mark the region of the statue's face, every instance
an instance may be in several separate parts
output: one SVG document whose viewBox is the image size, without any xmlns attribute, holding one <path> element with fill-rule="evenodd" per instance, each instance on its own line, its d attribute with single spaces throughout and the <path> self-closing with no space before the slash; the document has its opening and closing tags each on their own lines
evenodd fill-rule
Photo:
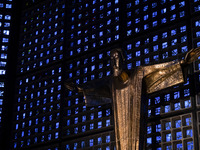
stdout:
<svg viewBox="0 0 200 150">
<path fill-rule="evenodd" d="M 113 75 L 116 76 L 120 75 L 121 71 L 122 68 L 120 67 L 122 62 L 120 61 L 122 61 L 121 58 L 122 60 L 121 56 L 122 58 L 121 54 L 117 51 L 116 51 L 112 53 L 111 56 L 111 62 L 113 69 Z"/>
</svg>

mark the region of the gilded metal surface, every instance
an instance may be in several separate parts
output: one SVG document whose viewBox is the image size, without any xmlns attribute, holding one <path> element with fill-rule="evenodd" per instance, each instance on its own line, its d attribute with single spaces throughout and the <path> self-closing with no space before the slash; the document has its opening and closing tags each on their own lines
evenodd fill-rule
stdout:
<svg viewBox="0 0 200 150">
<path fill-rule="evenodd" d="M 142 84 L 143 77 L 146 83 L 147 93 L 151 93 L 176 84 L 183 82 L 183 77 L 181 68 L 180 63 L 174 61 L 166 63 L 151 66 L 139 67 L 134 70 L 129 77 L 128 82 L 124 83 L 115 76 L 112 80 L 112 95 L 114 111 L 115 132 L 116 142 L 116 150 L 139 150 L 140 136 L 140 116 L 141 104 Z M 87 95 L 87 92 L 83 94 Z"/>
<path fill-rule="evenodd" d="M 144 67 L 144 72 L 148 72 L 148 73 L 144 78 L 145 83 L 147 91 L 145 92 L 149 93 L 152 93 L 156 91 L 161 90 L 168 87 L 178 84 L 184 81 L 182 70 L 181 66 L 179 62 L 172 61 L 172 62 L 155 65 L 149 66 Z M 149 73 L 150 72 L 152 73 Z"/>
</svg>

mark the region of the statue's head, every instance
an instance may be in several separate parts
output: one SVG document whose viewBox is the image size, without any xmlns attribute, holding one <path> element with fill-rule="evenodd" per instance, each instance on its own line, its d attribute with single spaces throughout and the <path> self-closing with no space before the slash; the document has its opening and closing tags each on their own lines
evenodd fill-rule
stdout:
<svg viewBox="0 0 200 150">
<path fill-rule="evenodd" d="M 122 71 L 124 62 L 125 61 L 122 50 L 120 48 L 116 48 L 116 49 L 111 50 L 111 55 L 110 53 L 111 59 L 111 66 L 113 69 L 113 75 L 116 76 L 120 75 Z"/>
</svg>

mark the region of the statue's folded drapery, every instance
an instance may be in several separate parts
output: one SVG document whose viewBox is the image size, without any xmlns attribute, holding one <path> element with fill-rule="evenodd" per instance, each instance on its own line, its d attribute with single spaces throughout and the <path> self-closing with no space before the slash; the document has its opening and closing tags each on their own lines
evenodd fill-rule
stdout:
<svg viewBox="0 0 200 150">
<path fill-rule="evenodd" d="M 118 77 L 113 77 L 108 80 L 103 81 L 105 82 L 98 83 L 94 83 L 83 90 L 87 106 L 102 105 L 100 104 L 110 103 L 112 98 L 114 113 L 115 130 L 116 144 L 116 150 L 139 150 L 140 136 L 140 125 L 141 99 L 143 79 L 145 84 L 145 89 L 147 93 L 151 93 L 180 83 L 184 81 L 182 70 L 180 62 L 172 61 L 170 62 L 164 63 L 150 66 L 138 67 L 130 72 L 128 81 L 125 83 L 121 82 Z"/>
</svg>

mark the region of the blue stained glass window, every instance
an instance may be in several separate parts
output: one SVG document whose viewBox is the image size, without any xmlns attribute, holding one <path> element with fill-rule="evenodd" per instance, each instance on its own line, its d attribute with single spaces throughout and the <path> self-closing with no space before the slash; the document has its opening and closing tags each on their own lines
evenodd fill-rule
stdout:
<svg viewBox="0 0 200 150">
<path fill-rule="evenodd" d="M 155 21 L 151 24 L 153 24 L 153 27 L 157 26 L 157 23 L 159 22 Z"/>
<path fill-rule="evenodd" d="M 179 11 L 180 18 L 185 16 L 185 11 L 181 11 L 180 13 Z"/>
<path fill-rule="evenodd" d="M 128 44 L 127 46 L 127 50 L 131 50 L 132 48 L 132 44 Z"/>
<path fill-rule="evenodd" d="M 154 55 L 153 58 L 156 62 L 157 61 L 159 60 L 159 55 Z"/>
<path fill-rule="evenodd" d="M 106 143 L 109 143 L 110 141 L 110 135 L 106 136 Z"/>
<path fill-rule="evenodd" d="M 155 8 L 157 5 L 157 3 L 155 2 L 153 3 L 152 4 L 152 8 Z"/>
<path fill-rule="evenodd" d="M 108 146 L 107 145 L 106 150 L 110 150 L 110 147 Z"/>
<path fill-rule="evenodd" d="M 188 126 L 192 124 L 192 122 L 191 118 L 186 118 L 185 120 L 186 126 Z"/>
<path fill-rule="evenodd" d="M 150 60 L 149 56 L 148 58 L 145 58 L 144 60 L 145 64 L 149 64 Z"/>
<path fill-rule="evenodd" d="M 181 126 L 181 120 L 176 120 L 175 123 L 175 128 L 180 128 Z"/>
<path fill-rule="evenodd" d="M 140 56 L 141 52 L 140 51 L 136 51 L 136 57 Z"/>
<path fill-rule="evenodd" d="M 178 50 L 177 49 L 173 49 L 175 50 L 172 50 L 172 56 L 176 56 L 178 54 Z"/>
<path fill-rule="evenodd" d="M 172 46 L 177 44 L 177 39 L 173 39 L 171 42 L 171 44 Z"/>
<path fill-rule="evenodd" d="M 153 133 L 152 132 L 152 126 L 147 126 L 147 134 Z"/>
<path fill-rule="evenodd" d="M 133 59 L 132 58 L 132 53 L 131 53 L 127 55 L 127 60 Z"/>
<path fill-rule="evenodd" d="M 153 46 L 153 50 L 154 52 L 158 50 L 158 45 L 154 45 L 156 46 Z"/>
<path fill-rule="evenodd" d="M 170 21 L 172 21 L 176 19 L 176 14 L 174 14 L 170 17 Z"/>
<path fill-rule="evenodd" d="M 148 110 L 148 117 L 152 116 L 151 115 L 151 110 Z"/>
<path fill-rule="evenodd" d="M 186 129 L 186 137 L 192 137 L 193 135 L 192 129 L 188 129 L 187 131 Z"/>
<path fill-rule="evenodd" d="M 174 92 L 174 99 L 176 99 L 180 98 L 180 91 L 176 91 L 178 92 Z"/>
<path fill-rule="evenodd" d="M 132 69 L 132 63 L 128 63 L 130 64 L 127 64 L 127 69 Z"/>
<path fill-rule="evenodd" d="M 161 136 L 156 136 L 156 143 L 161 143 Z"/>
<path fill-rule="evenodd" d="M 170 145 L 168 145 L 164 148 L 167 150 L 172 150 L 172 146 Z"/>
<path fill-rule="evenodd" d="M 101 128 L 102 126 L 102 121 L 98 122 L 98 128 Z"/>
<path fill-rule="evenodd" d="M 166 122 L 165 125 L 165 130 L 170 130 L 171 128 L 171 122 Z"/>
<path fill-rule="evenodd" d="M 110 120 L 106 120 L 106 126 L 110 126 Z"/>
<path fill-rule="evenodd" d="M 152 16 L 153 18 L 157 16 L 157 11 L 156 11 L 152 13 Z"/>
<path fill-rule="evenodd" d="M 140 66 L 141 65 L 141 61 L 136 61 L 136 66 Z"/>
<path fill-rule="evenodd" d="M 185 32 L 186 30 L 186 26 L 182 26 L 181 28 L 180 26 L 180 32 Z"/>
<path fill-rule="evenodd" d="M 187 144 L 187 149 L 189 150 L 193 150 L 194 149 L 193 142 L 194 141 L 188 141 Z"/>
<path fill-rule="evenodd" d="M 161 20 L 161 24 L 168 22 L 167 21 L 167 19 L 166 18 L 162 18 Z"/>
<path fill-rule="evenodd" d="M 185 1 L 181 1 L 183 2 L 179 2 L 179 7 L 184 7 L 185 5 Z"/>
<path fill-rule="evenodd" d="M 98 145 L 102 144 L 102 138 L 100 137 L 98 137 L 97 142 Z"/>
<path fill-rule="evenodd" d="M 184 89 L 184 95 L 185 97 L 190 95 L 190 89 Z"/>
<path fill-rule="evenodd" d="M 147 139 L 147 146 L 151 145 L 152 143 L 152 138 L 150 137 L 148 138 Z"/>
<path fill-rule="evenodd" d="M 160 132 L 161 130 L 161 124 L 157 124 L 156 127 L 156 132 Z"/>
<path fill-rule="evenodd" d="M 181 108 L 180 103 L 179 101 L 179 103 L 175 103 L 174 106 L 174 110 L 180 110 L 180 106 Z"/>
<path fill-rule="evenodd" d="M 182 139 L 182 132 L 180 131 L 178 132 L 176 132 L 176 140 L 178 140 Z"/>
<path fill-rule="evenodd" d="M 181 36 L 181 43 L 188 41 L 187 40 L 187 36 L 183 36 L 182 38 Z"/>
<path fill-rule="evenodd" d="M 168 43 L 167 42 L 163 42 L 165 43 L 162 43 L 162 49 L 167 48 L 168 47 Z"/>
<path fill-rule="evenodd" d="M 135 0 L 135 5 L 138 5 L 140 1 L 139 0 Z"/>
<path fill-rule="evenodd" d="M 90 130 L 94 129 L 94 124 L 92 124 L 94 123 L 90 124 Z"/>
<path fill-rule="evenodd" d="M 175 10 L 176 6 L 175 8 L 175 4 L 171 6 L 170 8 L 171 12 L 173 10 Z"/>
<path fill-rule="evenodd" d="M 165 113 L 170 112 L 171 108 L 170 109 L 170 105 L 167 105 L 164 107 L 164 111 Z"/>
<path fill-rule="evenodd" d="M 172 141 L 171 140 L 171 133 L 167 134 L 166 135 L 166 142 Z"/>
<path fill-rule="evenodd" d="M 155 97 L 155 104 L 161 103 L 160 102 L 160 97 Z"/>
<path fill-rule="evenodd" d="M 159 115 L 160 113 L 161 108 L 160 107 L 156 107 L 158 108 L 155 108 L 155 115 Z"/>
<path fill-rule="evenodd" d="M 185 102 L 184 100 L 184 104 L 185 108 L 187 108 L 191 107 L 191 101 L 190 100 L 186 100 Z"/>
<path fill-rule="evenodd" d="M 196 33 L 196 37 L 200 37 L 200 31 L 197 31 Z"/>
</svg>

